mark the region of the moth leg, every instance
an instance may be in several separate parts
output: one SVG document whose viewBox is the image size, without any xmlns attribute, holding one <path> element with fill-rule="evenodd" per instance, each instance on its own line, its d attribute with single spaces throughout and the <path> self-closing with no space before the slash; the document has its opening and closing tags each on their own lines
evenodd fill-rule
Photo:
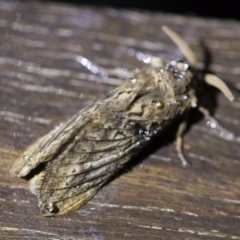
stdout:
<svg viewBox="0 0 240 240">
<path fill-rule="evenodd" d="M 183 168 L 184 167 L 186 167 L 190 166 L 190 165 L 186 159 L 185 158 L 183 152 L 183 135 L 186 129 L 187 123 L 187 117 L 185 117 L 185 118 L 180 124 L 177 132 L 176 139 L 176 149 L 179 157 L 182 163 Z"/>
<path fill-rule="evenodd" d="M 236 135 L 232 132 L 228 130 L 221 126 L 217 120 L 213 117 L 210 114 L 208 110 L 203 107 L 200 107 L 198 108 L 201 113 L 203 113 L 204 117 L 207 121 L 207 125 L 212 131 L 214 133 L 218 136 L 228 141 L 240 142 L 240 137 L 234 136 Z"/>
</svg>

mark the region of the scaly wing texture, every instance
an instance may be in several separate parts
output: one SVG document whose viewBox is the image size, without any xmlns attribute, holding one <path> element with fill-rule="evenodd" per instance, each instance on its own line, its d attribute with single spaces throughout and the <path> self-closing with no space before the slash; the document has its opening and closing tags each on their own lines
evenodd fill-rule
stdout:
<svg viewBox="0 0 240 240">
<path fill-rule="evenodd" d="M 167 123 L 177 115 L 182 114 L 190 104 L 189 98 L 182 98 L 182 95 L 189 90 L 184 86 L 176 88 L 175 79 L 174 75 L 177 71 L 169 71 L 169 69 L 157 68 L 154 66 L 142 70 L 130 79 L 117 88 L 104 100 L 96 102 L 93 106 L 83 109 L 75 116 L 67 122 L 43 137 L 31 146 L 22 154 L 13 167 L 12 172 L 21 177 L 28 175 L 33 169 L 40 165 L 40 173 L 34 176 L 30 184 L 31 191 L 38 196 L 40 205 L 41 213 L 46 216 L 51 216 L 57 214 L 65 214 L 75 210 L 88 201 L 98 190 L 101 186 L 105 183 L 135 154 Z"/>
<path fill-rule="evenodd" d="M 56 213 L 61 214 L 65 214 L 78 208 L 94 195 L 98 189 L 116 173 L 141 147 L 144 143 L 142 135 L 136 134 L 137 129 L 135 124 L 128 124 L 128 127 L 124 128 L 117 126 L 123 122 L 119 119 L 111 121 L 113 116 L 109 114 L 100 118 L 91 120 L 73 141 L 65 146 L 54 160 L 48 162 L 45 170 L 38 176 L 32 180 L 32 191 L 36 193 L 39 197 L 41 205 L 41 214 L 48 216 Z M 106 124 L 102 124 L 102 120 L 106 123 L 111 123 L 110 126 Z M 48 209 L 52 207 L 51 211 Z M 68 148 L 72 145 L 71 149 Z"/>
<path fill-rule="evenodd" d="M 59 127 L 53 130 L 39 139 L 28 147 L 16 160 L 14 164 L 11 169 L 11 173 L 20 177 L 26 177 L 31 171 L 31 170 L 35 168 L 40 164 L 51 160 L 61 147 L 64 144 L 71 138 L 75 135 L 76 131 L 87 122 L 88 117 L 92 110 L 92 107 L 88 110 L 82 109 L 78 114 L 65 123 L 60 125 Z"/>
</svg>

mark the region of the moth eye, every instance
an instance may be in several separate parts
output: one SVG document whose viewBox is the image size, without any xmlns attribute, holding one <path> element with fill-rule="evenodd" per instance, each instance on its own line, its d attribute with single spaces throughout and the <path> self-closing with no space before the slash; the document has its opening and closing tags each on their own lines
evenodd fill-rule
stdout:
<svg viewBox="0 0 240 240">
<path fill-rule="evenodd" d="M 164 103 L 162 101 L 158 100 L 153 100 L 152 99 L 151 104 L 155 106 L 155 109 L 162 109 L 164 107 Z"/>
<path fill-rule="evenodd" d="M 49 203 L 45 204 L 42 208 L 41 211 L 43 214 L 46 213 L 55 213 L 59 212 L 59 208 L 53 203 Z"/>
<path fill-rule="evenodd" d="M 130 78 L 129 81 L 133 84 L 135 84 L 137 81 L 137 79 L 135 78 Z"/>
</svg>

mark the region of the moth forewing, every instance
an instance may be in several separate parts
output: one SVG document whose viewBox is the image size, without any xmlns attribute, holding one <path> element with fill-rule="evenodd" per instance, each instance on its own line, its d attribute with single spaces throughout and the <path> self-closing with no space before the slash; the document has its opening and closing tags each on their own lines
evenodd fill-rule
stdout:
<svg viewBox="0 0 240 240">
<path fill-rule="evenodd" d="M 62 127 L 66 125 L 62 125 L 59 129 L 56 128 L 49 133 L 45 135 L 29 146 L 20 156 L 15 162 L 11 169 L 11 173 L 12 173 L 20 177 L 24 177 L 28 175 L 32 169 L 36 167 L 40 164 L 44 162 L 49 161 L 51 158 L 55 153 L 61 146 L 71 135 L 72 131 L 74 131 L 77 129 L 70 130 L 64 135 L 62 132 Z"/>
<path fill-rule="evenodd" d="M 11 173 L 19 177 L 23 177 L 27 176 L 28 173 L 39 164 L 38 160 L 37 163 L 35 160 L 35 164 L 30 161 L 32 161 L 32 157 L 29 156 L 34 156 L 33 153 L 38 150 L 42 143 L 48 138 L 50 133 L 45 135 L 40 138 L 35 142 L 28 147 L 15 161 L 10 171 L 10 173 Z"/>
<path fill-rule="evenodd" d="M 31 181 L 31 190 L 40 198 L 40 207 L 41 213 L 45 216 L 50 216 L 56 214 L 60 215 L 74 210 L 84 204 L 87 200 L 93 196 L 100 187 L 114 175 L 125 162 L 128 162 L 132 155 L 135 154 L 141 145 L 145 140 L 137 134 L 133 134 L 129 136 L 129 129 L 136 129 L 133 125 L 128 126 L 126 130 L 122 129 L 120 132 L 115 132 L 116 125 L 120 124 L 117 118 L 113 124 L 114 128 L 104 128 L 105 123 L 108 123 L 116 113 L 109 114 L 100 118 L 95 118 L 87 124 L 85 126 L 84 130 L 79 132 L 79 136 L 71 143 L 72 149 L 68 148 L 65 153 L 64 151 L 57 155 L 53 161 L 49 161 L 44 171 L 38 176 L 34 177 Z M 89 132 L 94 132 L 98 127 L 98 135 L 90 143 L 88 136 L 93 136 Z M 106 141 L 110 141 L 111 138 L 111 144 L 105 144 Z M 114 134 L 105 133 L 113 130 Z M 121 120 L 120 125 L 123 124 Z"/>
<path fill-rule="evenodd" d="M 35 168 L 42 163 L 50 161 L 53 157 L 63 145 L 75 136 L 79 130 L 79 128 L 84 126 L 84 125 L 88 120 L 89 113 L 95 110 L 90 108 L 87 110 L 83 109 L 69 120 L 66 122 L 60 125 L 39 139 L 28 147 L 16 160 L 10 171 L 11 173 L 16 175 L 20 177 L 25 177 L 29 174 L 31 170 Z"/>
</svg>

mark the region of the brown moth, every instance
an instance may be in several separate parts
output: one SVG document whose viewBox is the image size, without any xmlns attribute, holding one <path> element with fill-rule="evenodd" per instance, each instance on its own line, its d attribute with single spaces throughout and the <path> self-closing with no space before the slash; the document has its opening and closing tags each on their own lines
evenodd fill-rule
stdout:
<svg viewBox="0 0 240 240">
<path fill-rule="evenodd" d="M 136 73 L 128 80 L 114 90 L 103 100 L 98 101 L 91 106 L 83 109 L 69 120 L 39 139 L 25 150 L 12 167 L 11 172 L 19 177 L 25 177 L 30 174 L 35 175 L 30 181 L 30 190 L 38 196 L 40 209 L 42 216 L 49 216 L 66 214 L 77 209 L 87 202 L 116 172 L 120 168 L 142 149 L 146 144 L 168 124 L 179 115 L 186 115 L 190 108 L 198 108 L 209 122 L 213 130 L 226 139 L 236 141 L 235 135 L 220 126 L 215 119 L 211 117 L 206 109 L 199 105 L 195 94 L 199 79 L 195 78 L 196 72 L 196 58 L 185 42 L 174 32 L 169 28 L 163 25 L 162 30 L 178 45 L 188 61 L 172 61 L 168 62 L 152 56 L 150 63 Z M 203 77 L 205 82 L 216 87 L 223 92 L 230 101 L 234 99 L 232 94 L 225 84 L 218 78 L 211 74 L 207 74 Z M 186 124 L 186 120 L 180 124 L 176 139 L 177 151 L 183 165 L 188 166 L 182 152 L 182 137 Z M 32 174 L 36 167 L 40 169 L 36 175 Z"/>
</svg>

